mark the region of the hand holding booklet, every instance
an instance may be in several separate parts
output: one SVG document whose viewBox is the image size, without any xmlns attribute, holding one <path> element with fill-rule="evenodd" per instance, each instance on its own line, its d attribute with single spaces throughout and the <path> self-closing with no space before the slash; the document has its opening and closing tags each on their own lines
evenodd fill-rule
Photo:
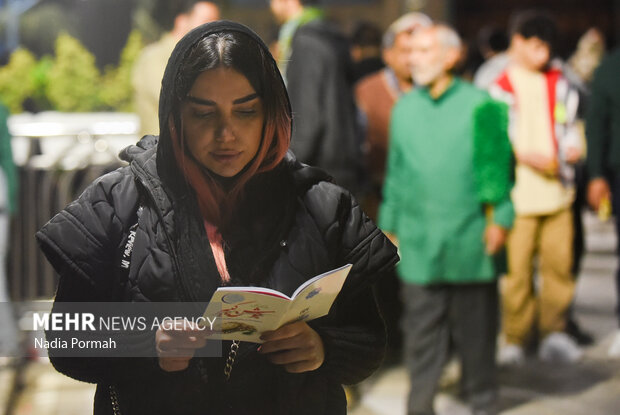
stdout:
<svg viewBox="0 0 620 415">
<path fill-rule="evenodd" d="M 205 318 L 217 317 L 215 325 L 216 330 L 210 333 L 208 337 L 226 340 L 238 340 L 250 342 L 261 343 L 260 337 L 263 332 L 274 330 L 288 323 L 302 320 L 307 321 L 327 315 L 336 297 L 340 291 L 351 268 L 351 263 L 327 272 L 310 279 L 300 286 L 290 297 L 276 290 L 260 287 L 220 287 L 214 294 L 204 314 Z"/>
</svg>

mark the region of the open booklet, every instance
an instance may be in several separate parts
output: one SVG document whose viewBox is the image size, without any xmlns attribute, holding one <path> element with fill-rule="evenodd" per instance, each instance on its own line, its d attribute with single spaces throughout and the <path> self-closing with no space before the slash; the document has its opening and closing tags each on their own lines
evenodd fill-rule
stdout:
<svg viewBox="0 0 620 415">
<path fill-rule="evenodd" d="M 300 286 L 291 297 L 272 289 L 260 287 L 220 287 L 214 294 L 204 314 L 205 318 L 217 317 L 214 328 L 209 337 L 227 340 L 239 340 L 258 343 L 262 343 L 260 337 L 263 332 L 277 329 L 287 323 L 302 320 L 308 321 L 328 314 L 333 302 L 340 291 L 351 268 L 351 263 L 327 272 L 310 279 Z"/>
</svg>

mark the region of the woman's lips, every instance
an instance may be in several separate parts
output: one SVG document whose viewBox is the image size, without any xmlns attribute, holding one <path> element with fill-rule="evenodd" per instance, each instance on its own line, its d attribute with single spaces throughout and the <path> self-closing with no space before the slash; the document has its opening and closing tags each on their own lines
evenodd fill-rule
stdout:
<svg viewBox="0 0 620 415">
<path fill-rule="evenodd" d="M 236 151 L 220 151 L 218 152 L 211 152 L 211 155 L 216 161 L 224 163 L 228 163 L 234 161 L 240 157 L 241 153 L 242 152 Z"/>
</svg>

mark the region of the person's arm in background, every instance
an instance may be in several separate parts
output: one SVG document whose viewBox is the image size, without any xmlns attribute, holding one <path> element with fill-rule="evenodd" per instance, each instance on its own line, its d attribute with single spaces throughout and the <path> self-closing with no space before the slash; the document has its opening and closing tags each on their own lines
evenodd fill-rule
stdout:
<svg viewBox="0 0 620 415">
<path fill-rule="evenodd" d="M 491 255 L 497 253 L 503 246 L 514 219 L 514 209 L 509 195 L 513 184 L 513 163 L 512 148 L 508 137 L 509 117 L 509 108 L 505 103 L 488 99 L 474 109 L 473 120 L 473 154 L 474 178 L 478 200 L 486 207 L 487 224 L 483 237 L 485 241 L 487 254 Z"/>
<path fill-rule="evenodd" d="M 484 238 L 486 245 L 486 253 L 489 255 L 494 255 L 503 247 L 506 241 L 509 231 L 512 227 L 515 215 L 513 205 L 509 196 L 492 206 L 493 213 L 485 229 Z"/>
<path fill-rule="evenodd" d="M 588 173 L 590 180 L 587 195 L 589 204 L 594 210 L 598 210 L 602 200 L 610 197 L 610 190 L 608 182 L 604 175 L 605 171 L 606 153 L 609 149 L 608 140 L 609 140 L 608 131 L 611 104 L 607 94 L 605 82 L 605 67 L 604 63 L 595 73 L 592 85 L 592 90 L 586 114 L 587 165 Z"/>
</svg>

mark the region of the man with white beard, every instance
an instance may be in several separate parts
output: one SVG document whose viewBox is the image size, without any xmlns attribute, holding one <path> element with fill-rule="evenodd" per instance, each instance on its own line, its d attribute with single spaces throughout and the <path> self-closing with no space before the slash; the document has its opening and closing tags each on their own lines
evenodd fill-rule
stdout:
<svg viewBox="0 0 620 415">
<path fill-rule="evenodd" d="M 443 367 L 454 348 L 462 364 L 461 390 L 476 415 L 495 413 L 496 389 L 495 344 L 497 332 L 498 304 L 496 279 L 500 271 L 494 257 L 502 248 L 514 216 L 509 194 L 511 183 L 511 150 L 506 128 L 508 114 L 506 105 L 492 100 L 487 93 L 455 77 L 451 71 L 459 59 L 461 43 L 457 32 L 443 24 L 419 29 L 413 34 L 411 62 L 415 89 L 401 98 L 392 111 L 387 172 L 379 218 L 380 227 L 399 243 L 401 258 L 397 271 L 403 283 L 405 358 L 411 381 L 407 415 L 432 415 L 434 399 Z"/>
</svg>

